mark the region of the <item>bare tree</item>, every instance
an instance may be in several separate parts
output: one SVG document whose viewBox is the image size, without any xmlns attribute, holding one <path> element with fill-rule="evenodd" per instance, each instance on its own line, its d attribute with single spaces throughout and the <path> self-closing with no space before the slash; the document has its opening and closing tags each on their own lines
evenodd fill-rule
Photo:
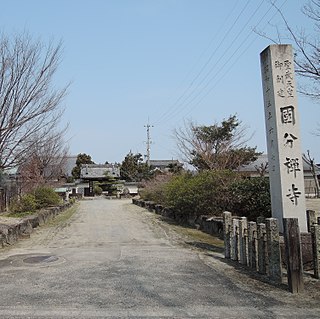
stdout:
<svg viewBox="0 0 320 319">
<path fill-rule="evenodd" d="M 211 126 L 199 126 L 191 122 L 185 124 L 184 128 L 174 131 L 175 136 L 178 148 L 184 160 L 195 167 L 200 170 L 207 169 L 236 169 L 243 165 L 255 160 L 260 153 L 256 153 L 256 148 L 247 147 L 248 138 L 246 138 L 246 129 L 237 119 L 234 115 L 223 121 L 220 126 L 218 123 Z"/>
<path fill-rule="evenodd" d="M 29 150 L 37 147 L 38 143 L 43 143 L 49 140 L 55 130 L 63 112 L 61 103 L 66 93 L 67 86 L 61 89 L 55 89 L 53 82 L 53 77 L 60 62 L 61 43 L 55 46 L 50 42 L 46 47 L 39 41 L 33 41 L 29 35 L 25 33 L 12 38 L 4 35 L 0 35 L 0 168 L 3 169 L 19 166 L 30 154 Z"/>
<path fill-rule="evenodd" d="M 290 25 L 283 12 L 280 8 L 276 6 L 274 2 L 271 2 L 280 15 L 285 27 L 285 32 L 280 32 L 278 26 L 275 25 L 277 36 L 273 37 L 260 30 L 253 30 L 258 34 L 268 39 L 274 43 L 279 44 L 284 41 L 292 41 L 295 51 L 294 59 L 296 67 L 296 74 L 302 78 L 299 84 L 299 92 L 311 98 L 320 99 L 320 44 L 319 40 L 320 22 L 320 0 L 309 0 L 302 8 L 303 14 L 314 22 L 313 27 L 314 25 L 313 31 L 306 31 L 303 27 L 295 28 Z"/>
<path fill-rule="evenodd" d="M 268 172 L 268 162 L 263 162 L 265 163 L 260 163 L 260 165 L 255 165 L 254 167 L 259 175 L 261 177 L 265 177 Z"/>
<path fill-rule="evenodd" d="M 318 178 L 317 169 L 319 170 L 319 169 L 315 163 L 314 158 L 311 158 L 311 156 L 309 151 L 308 149 L 307 154 L 303 154 L 303 158 L 304 162 L 308 165 L 311 171 L 314 181 L 316 197 L 320 198 L 320 187 Z"/>
<path fill-rule="evenodd" d="M 19 175 L 21 184 L 22 192 L 23 193 L 27 192 L 40 185 L 46 184 L 55 185 L 63 177 L 65 177 L 66 164 L 68 149 L 64 141 L 63 136 L 66 129 L 57 132 L 53 132 L 44 139 L 34 136 L 31 142 L 32 146 L 28 151 L 24 161 L 19 168 Z"/>
</svg>

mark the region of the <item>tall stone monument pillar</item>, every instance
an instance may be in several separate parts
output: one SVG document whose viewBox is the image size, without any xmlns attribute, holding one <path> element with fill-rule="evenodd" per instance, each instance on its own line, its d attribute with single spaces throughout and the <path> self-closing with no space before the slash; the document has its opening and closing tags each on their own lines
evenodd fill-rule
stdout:
<svg viewBox="0 0 320 319">
<path fill-rule="evenodd" d="M 280 231 L 283 231 L 282 218 L 298 218 L 299 222 L 300 231 L 307 231 L 303 165 L 300 138 L 299 119 L 292 49 L 291 45 L 270 45 L 260 54 L 264 101 L 268 156 L 270 183 L 272 210 L 272 216 L 279 219 L 279 223 Z"/>
</svg>

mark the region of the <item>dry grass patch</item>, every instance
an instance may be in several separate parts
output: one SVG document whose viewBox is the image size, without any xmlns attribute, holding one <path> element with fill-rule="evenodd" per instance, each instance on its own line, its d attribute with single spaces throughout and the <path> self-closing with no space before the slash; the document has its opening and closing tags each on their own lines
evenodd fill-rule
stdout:
<svg viewBox="0 0 320 319">
<path fill-rule="evenodd" d="M 177 224 L 172 221 L 166 220 L 167 225 L 169 230 L 177 234 L 186 246 L 203 250 L 216 252 L 223 253 L 224 249 L 224 241 L 217 237 L 203 232 L 194 228 L 183 226 Z"/>
</svg>

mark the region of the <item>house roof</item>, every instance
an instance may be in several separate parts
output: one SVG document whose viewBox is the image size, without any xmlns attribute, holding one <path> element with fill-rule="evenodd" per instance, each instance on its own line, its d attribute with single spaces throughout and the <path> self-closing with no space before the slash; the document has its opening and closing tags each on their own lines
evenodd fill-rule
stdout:
<svg viewBox="0 0 320 319">
<path fill-rule="evenodd" d="M 80 177 L 83 179 L 93 179 L 91 180 L 98 179 L 105 179 L 108 177 L 106 176 L 118 178 L 120 177 L 120 171 L 118 166 L 111 164 L 85 164 L 81 166 L 81 170 Z"/>
<path fill-rule="evenodd" d="M 257 157 L 259 158 L 255 161 L 248 164 L 249 165 L 244 165 L 239 168 L 239 171 L 244 172 L 256 172 L 257 174 L 258 170 L 256 170 L 262 166 L 260 165 L 264 165 L 268 163 L 268 156 L 267 154 L 263 154 Z M 303 170 L 306 172 L 310 171 L 310 167 L 303 159 Z M 319 172 L 320 174 L 320 169 L 318 165 L 316 165 L 316 168 Z M 266 172 L 268 172 L 269 171 L 267 167 Z"/>
<path fill-rule="evenodd" d="M 184 165 L 177 160 L 173 160 L 174 159 L 170 160 L 149 160 L 150 166 L 154 167 L 165 168 L 169 166 L 171 164 L 175 164 L 179 166 L 180 166 Z"/>
<path fill-rule="evenodd" d="M 263 154 L 258 156 L 257 160 L 246 165 L 242 165 L 239 169 L 239 171 L 244 172 L 257 172 L 257 168 L 261 167 L 261 165 L 266 165 L 268 162 L 268 156 L 267 154 Z M 268 172 L 268 169 L 267 170 Z"/>
</svg>

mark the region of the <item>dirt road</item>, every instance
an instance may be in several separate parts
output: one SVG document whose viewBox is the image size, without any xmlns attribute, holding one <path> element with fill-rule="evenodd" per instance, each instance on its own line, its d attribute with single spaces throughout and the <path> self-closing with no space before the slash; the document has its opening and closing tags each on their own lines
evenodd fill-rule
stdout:
<svg viewBox="0 0 320 319">
<path fill-rule="evenodd" d="M 130 200 L 116 200 L 96 199 L 80 202 L 79 208 L 69 221 L 62 220 L 53 225 L 40 228 L 28 239 L 23 240 L 13 247 L 0 252 L 0 281 L 1 285 L 0 306 L 0 318 L 320 318 L 320 303 L 306 296 L 294 296 L 282 289 L 258 282 L 225 263 L 219 254 L 212 255 L 179 245 L 178 235 L 170 230 L 170 226 L 157 219 L 155 215 L 131 204 Z"/>
</svg>

